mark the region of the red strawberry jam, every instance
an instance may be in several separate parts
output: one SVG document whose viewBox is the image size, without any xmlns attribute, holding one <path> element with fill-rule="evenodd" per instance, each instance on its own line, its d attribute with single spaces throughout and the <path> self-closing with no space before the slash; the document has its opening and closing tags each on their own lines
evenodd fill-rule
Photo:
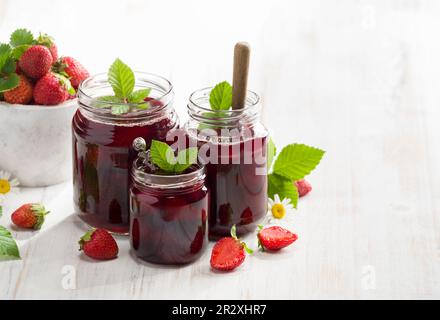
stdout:
<svg viewBox="0 0 440 320">
<path fill-rule="evenodd" d="M 130 231 L 132 248 L 137 257 L 148 262 L 164 264 L 183 264 L 191 262 L 200 257 L 207 245 L 207 231 L 208 191 L 205 185 L 205 177 L 204 168 L 196 165 L 181 174 L 174 175 L 166 174 L 157 169 L 151 164 L 145 165 L 143 159 L 139 158 L 133 167 L 133 182 L 130 192 L 131 207 L 130 220 L 131 227 Z"/>
</svg>

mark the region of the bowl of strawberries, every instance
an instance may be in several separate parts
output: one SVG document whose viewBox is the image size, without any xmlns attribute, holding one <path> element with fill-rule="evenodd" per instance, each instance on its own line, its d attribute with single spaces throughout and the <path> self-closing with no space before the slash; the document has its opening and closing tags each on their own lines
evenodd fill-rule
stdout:
<svg viewBox="0 0 440 320">
<path fill-rule="evenodd" d="M 77 108 L 76 91 L 80 83 L 89 76 L 89 72 L 74 58 L 67 56 L 58 57 L 58 50 L 53 38 L 45 34 L 41 34 L 36 37 L 29 31 L 25 29 L 18 29 L 11 34 L 9 43 L 0 43 L 0 169 L 8 171 L 18 178 L 22 186 L 37 187 L 51 185 L 62 182 L 71 178 L 71 120 Z"/>
</svg>

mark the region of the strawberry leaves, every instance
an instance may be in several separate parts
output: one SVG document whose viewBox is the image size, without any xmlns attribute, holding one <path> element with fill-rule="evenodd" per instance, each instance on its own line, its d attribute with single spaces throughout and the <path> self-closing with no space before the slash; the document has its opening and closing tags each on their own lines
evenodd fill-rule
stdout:
<svg viewBox="0 0 440 320">
<path fill-rule="evenodd" d="M 275 194 L 279 195 L 281 199 L 286 198 L 290 199 L 294 207 L 297 208 L 299 194 L 294 182 L 303 178 L 316 168 L 316 167 L 320 162 L 325 152 L 322 150 L 302 144 L 289 144 L 282 149 L 275 161 L 273 165 L 273 170 L 268 176 L 268 197 L 273 198 Z M 272 167 L 272 163 L 276 153 L 276 148 L 272 140 L 270 138 L 268 145 L 268 171 Z"/>
<path fill-rule="evenodd" d="M 15 62 L 14 58 L 12 54 L 12 47 L 8 44 L 0 44 L 0 92 L 4 92 L 12 89 L 18 86 L 20 80 L 18 75 L 15 72 Z"/>
<path fill-rule="evenodd" d="M 20 258 L 19 250 L 17 244 L 13 238 L 12 235 L 9 230 L 2 226 L 0 226 L 0 260 L 9 260 L 11 259 Z"/>
</svg>

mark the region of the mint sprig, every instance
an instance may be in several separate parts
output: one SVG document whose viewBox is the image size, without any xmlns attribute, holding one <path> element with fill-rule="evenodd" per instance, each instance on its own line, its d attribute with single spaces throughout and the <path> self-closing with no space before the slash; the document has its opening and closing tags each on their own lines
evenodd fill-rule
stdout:
<svg viewBox="0 0 440 320">
<path fill-rule="evenodd" d="M 149 103 L 144 101 L 149 95 L 152 89 L 147 88 L 134 91 L 135 83 L 135 75 L 131 68 L 118 58 L 117 58 L 110 67 L 108 71 L 108 80 L 113 90 L 114 94 L 113 96 L 105 96 L 99 97 L 97 107 L 106 107 L 111 103 L 111 110 L 112 114 L 117 115 L 128 113 L 132 107 L 139 109 L 149 109 Z"/>
<path fill-rule="evenodd" d="M 232 86 L 226 81 L 224 81 L 218 84 L 211 90 L 209 99 L 210 105 L 212 110 L 229 110 L 232 104 Z"/>
<path fill-rule="evenodd" d="M 176 157 L 173 149 L 167 144 L 156 140 L 152 140 L 150 151 L 150 157 L 153 164 L 157 166 L 164 171 L 168 173 L 178 174 L 183 172 L 187 169 L 193 164 L 197 162 L 198 151 L 196 147 L 192 147 L 179 151 Z"/>
<path fill-rule="evenodd" d="M 323 150 L 302 144 L 289 144 L 282 149 L 275 161 L 273 165 L 273 170 L 268 176 L 268 196 L 272 198 L 275 194 L 279 195 L 281 199 L 286 198 L 290 199 L 294 207 L 297 208 L 298 196 L 298 191 L 294 183 L 294 182 L 303 178 L 316 168 L 316 167 L 320 162 L 325 152 Z M 270 170 L 276 151 L 275 145 L 272 140 L 269 140 L 268 147 L 268 167 Z"/>
<path fill-rule="evenodd" d="M 9 230 L 2 226 L 0 226 L 0 260 L 6 260 L 11 259 L 20 258 L 19 250 L 17 244 L 13 238 L 12 235 Z"/>
</svg>

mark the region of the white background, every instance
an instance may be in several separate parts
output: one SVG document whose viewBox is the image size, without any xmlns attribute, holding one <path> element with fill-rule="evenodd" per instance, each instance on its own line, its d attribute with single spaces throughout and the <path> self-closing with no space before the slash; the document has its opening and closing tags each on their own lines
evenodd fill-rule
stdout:
<svg viewBox="0 0 440 320">
<path fill-rule="evenodd" d="M 293 247 L 278 255 L 257 255 L 248 259 L 242 269 L 227 275 L 213 274 L 209 269 L 209 251 L 195 264 L 181 268 L 161 268 L 136 263 L 129 255 L 127 241 L 120 240 L 122 253 L 118 260 L 97 264 L 79 256 L 75 242 L 83 232 L 76 218 L 72 216 L 70 183 L 45 189 L 27 190 L 7 201 L 6 211 L 26 199 L 46 202 L 52 209 L 51 220 L 40 233 L 13 232 L 19 238 L 23 259 L 18 262 L 0 262 L 0 298 L 362 298 L 440 298 L 440 160 L 439 137 L 440 2 L 423 0 L 378 1 L 176 1 L 42 1 L 0 0 L 0 41 L 7 41 L 10 33 L 20 26 L 48 33 L 56 39 L 60 53 L 78 58 L 92 73 L 106 71 L 115 57 L 119 57 L 135 69 L 157 73 L 169 78 L 175 86 L 175 107 L 184 120 L 187 97 L 194 90 L 231 78 L 232 52 L 235 41 L 247 40 L 252 46 L 250 88 L 262 95 L 264 123 L 271 129 L 279 146 L 294 142 L 301 142 L 323 148 L 328 152 L 319 167 L 310 178 L 315 190 L 300 202 L 293 225 L 300 238 Z M 71 264 L 77 272 L 76 290 L 62 289 L 62 267 Z M 8 213 L 0 221 L 8 225 Z"/>
</svg>

